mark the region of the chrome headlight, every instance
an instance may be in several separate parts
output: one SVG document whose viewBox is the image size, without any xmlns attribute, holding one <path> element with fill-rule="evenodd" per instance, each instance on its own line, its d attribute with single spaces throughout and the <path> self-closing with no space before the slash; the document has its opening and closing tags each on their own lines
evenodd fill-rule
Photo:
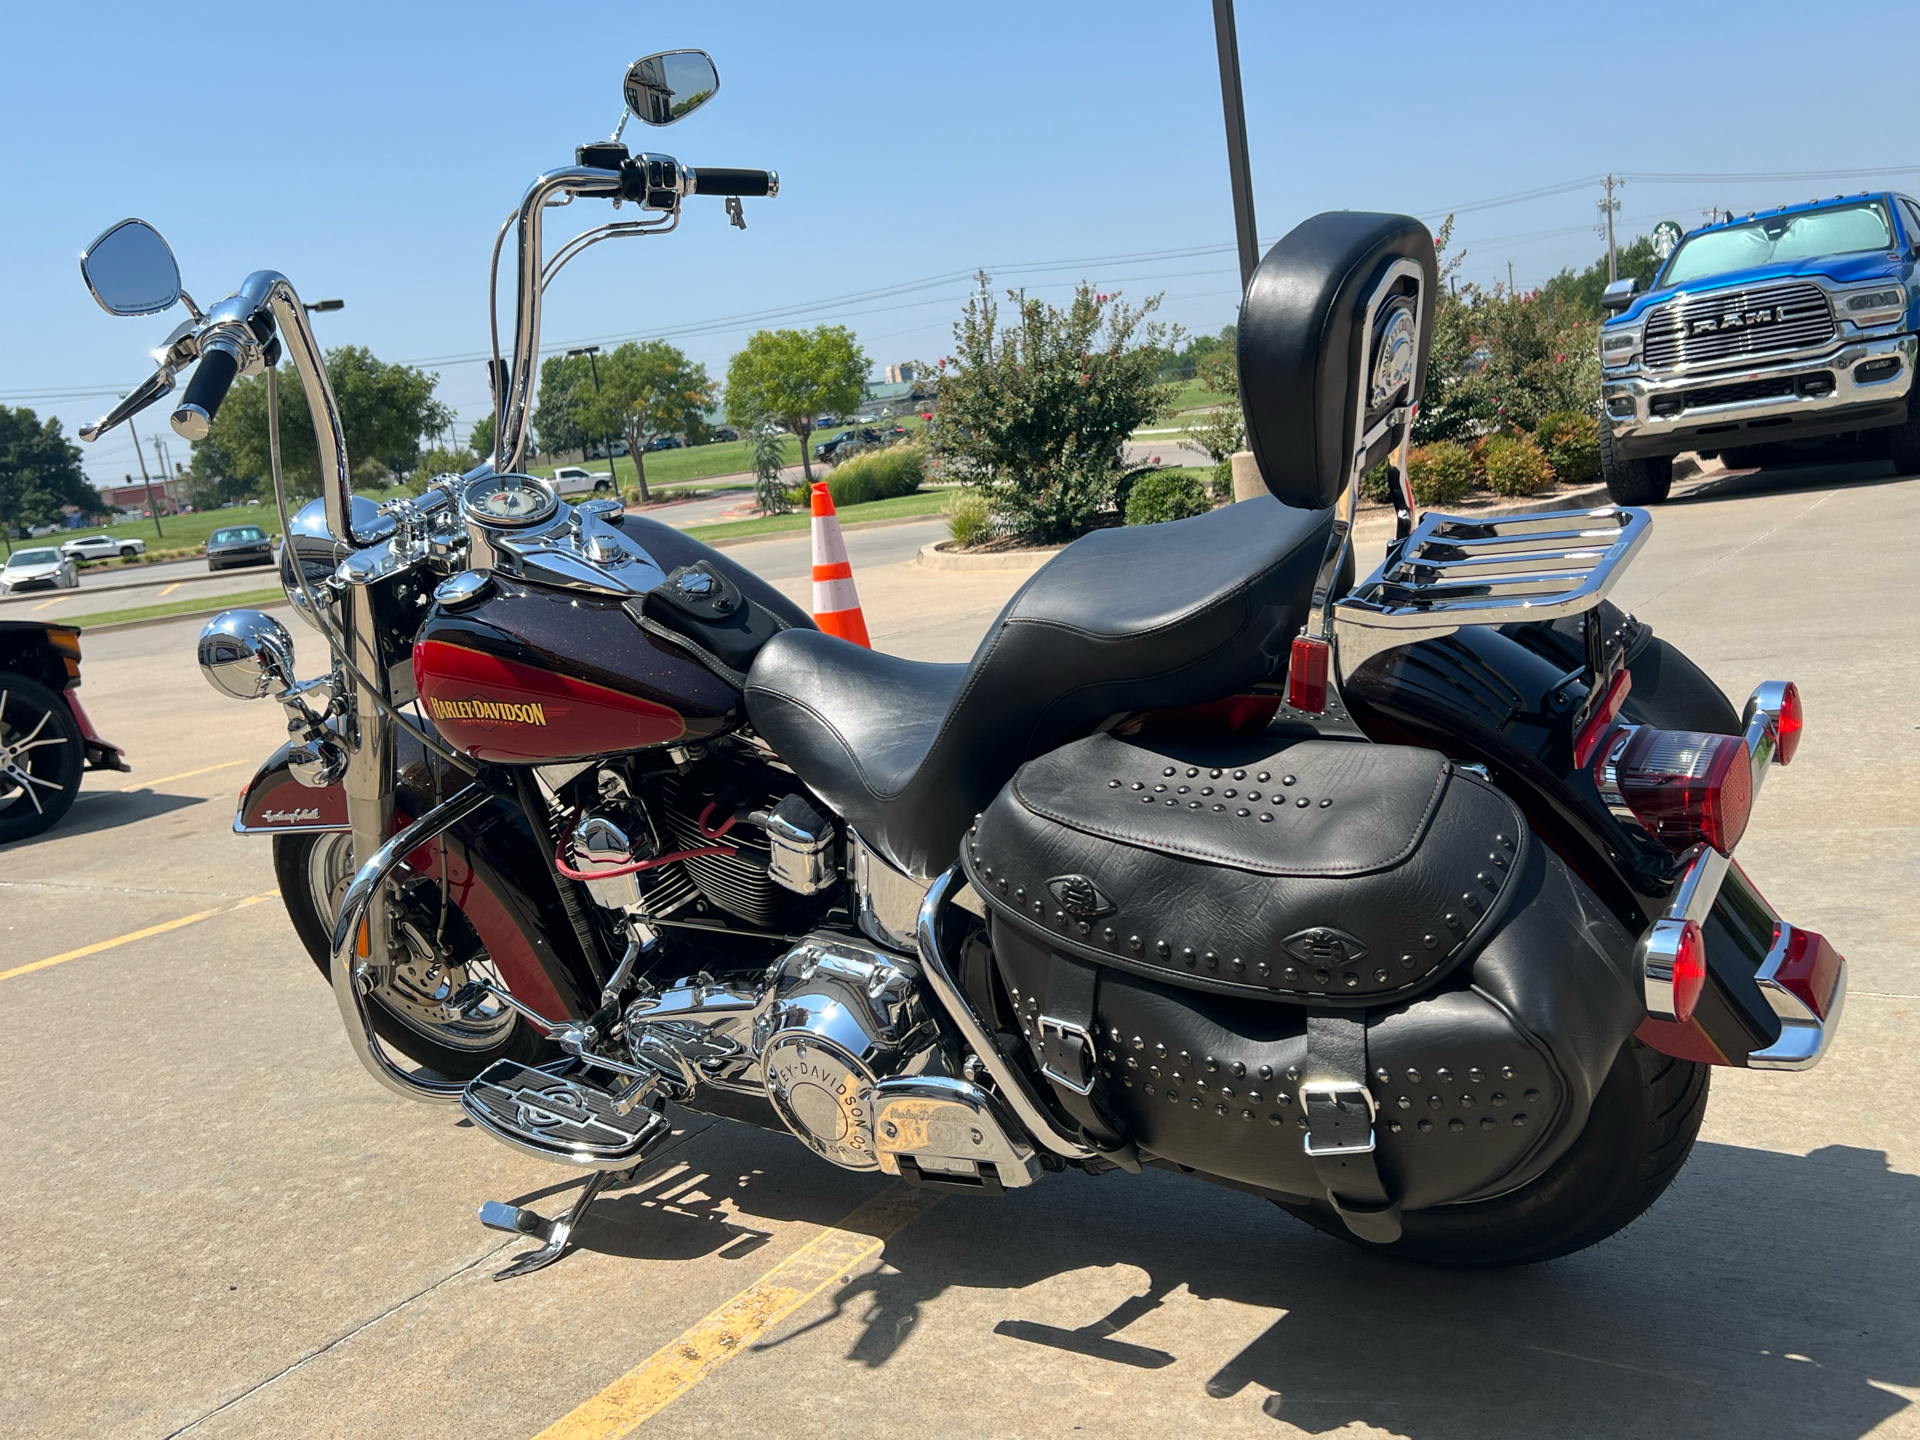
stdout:
<svg viewBox="0 0 1920 1440">
<path fill-rule="evenodd" d="M 1843 316 L 1858 325 L 1875 325 L 1898 319 L 1907 309 L 1907 296 L 1903 287 L 1894 286 L 1854 292 L 1845 297 Z"/>
<path fill-rule="evenodd" d="M 1602 332 L 1600 343 L 1602 361 L 1604 365 L 1614 366 L 1628 364 L 1634 357 L 1640 344 L 1640 332 L 1638 327 L 1618 330 L 1606 330 Z"/>
</svg>

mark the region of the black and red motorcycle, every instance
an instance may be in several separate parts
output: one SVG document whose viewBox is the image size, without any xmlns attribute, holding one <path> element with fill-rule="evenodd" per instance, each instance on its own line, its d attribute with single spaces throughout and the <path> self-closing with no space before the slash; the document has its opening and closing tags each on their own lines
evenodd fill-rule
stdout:
<svg viewBox="0 0 1920 1440">
<path fill-rule="evenodd" d="M 489 463 L 383 507 L 354 497 L 335 400 L 298 296 L 283 275 L 261 271 L 204 313 L 185 296 L 165 242 L 138 220 L 109 229 L 82 261 L 95 298 L 116 314 L 189 307 L 154 376 L 87 436 L 158 400 L 197 361 L 172 425 L 200 439 L 234 377 L 294 367 L 316 426 L 322 497 L 290 516 L 276 465 L 287 595 L 331 652 L 325 677 L 296 684 L 287 630 L 259 612 L 230 611 L 206 627 L 199 662 L 219 689 L 284 705 L 292 737 L 246 787 L 234 829 L 272 837 L 283 898 L 369 1072 L 401 1095 L 458 1102 L 490 1136 L 593 1175 L 563 1219 L 490 1204 L 484 1222 L 543 1241 L 502 1274 L 552 1262 L 603 1182 L 645 1160 L 677 1104 L 789 1131 L 830 1163 L 991 1197 L 1065 1170 L 1166 1169 L 1263 1195 L 1310 1224 L 1364 1246 L 1444 1264 L 1521 1264 L 1591 1245 L 1641 1214 L 1687 1159 L 1716 1065 L 1793 1070 L 1817 1063 L 1839 1018 L 1846 967 L 1825 940 L 1778 917 L 1733 859 L 1762 780 L 1801 740 L 1801 700 L 1791 683 L 1763 683 L 1739 711 L 1691 662 L 1605 598 L 1649 530 L 1643 510 L 1415 518 L 1404 475 L 1438 279 L 1430 234 L 1412 218 L 1342 211 L 1305 221 L 1266 255 L 1244 297 L 1237 336 L 1248 436 L 1270 495 L 1175 523 L 1098 531 L 1070 545 L 1018 591 L 965 666 L 907 662 L 835 638 L 728 557 L 600 497 L 569 506 L 523 466 L 545 285 L 587 245 L 672 230 L 690 196 L 775 196 L 777 176 L 630 153 L 617 134 L 535 181 L 501 230 L 516 232 L 514 354 L 494 362 L 498 447 Z M 650 55 L 627 73 L 628 113 L 650 126 L 683 119 L 718 88 L 704 53 Z M 1350 537 L 1359 476 L 1387 462 L 1399 525 L 1382 567 L 1355 582 Z M 634 207 L 548 255 L 541 226 L 549 205 L 579 198 Z"/>
</svg>

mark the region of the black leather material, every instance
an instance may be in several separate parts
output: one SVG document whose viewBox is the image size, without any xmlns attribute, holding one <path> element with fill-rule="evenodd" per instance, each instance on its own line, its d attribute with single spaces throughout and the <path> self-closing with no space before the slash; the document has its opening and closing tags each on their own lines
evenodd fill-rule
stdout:
<svg viewBox="0 0 1920 1440">
<path fill-rule="evenodd" d="M 1242 304 L 1237 332 L 1238 371 L 1249 446 L 1270 492 L 1285 504 L 1310 509 L 1331 506 L 1345 485 L 1355 446 L 1355 400 L 1366 377 L 1365 307 L 1387 265 L 1403 257 L 1419 265 L 1430 303 L 1437 284 L 1437 263 L 1430 233 L 1412 217 L 1361 212 L 1328 212 L 1307 219 L 1275 244 L 1256 269 Z M 1422 389 L 1432 306 L 1428 304 L 1427 328 L 1419 334 L 1418 360 L 1408 398 L 1418 400 Z"/>
<path fill-rule="evenodd" d="M 1007 604 L 967 666 L 916 663 L 884 656 L 816 632 L 785 631 L 762 647 L 748 675 L 745 695 L 750 720 L 795 772 L 896 865 L 926 877 L 951 866 L 963 831 L 1021 763 L 1122 714 L 1220 699 L 1274 675 L 1301 625 L 1332 517 L 1292 510 L 1264 497 L 1168 524 L 1097 531 L 1073 543 L 1035 574 Z"/>
<path fill-rule="evenodd" d="M 1376 1104 L 1374 1160 L 1387 1192 L 1407 1211 L 1501 1194 L 1541 1174 L 1577 1138 L 1608 1067 L 1643 1013 L 1632 998 L 1632 940 L 1545 846 L 1532 845 L 1514 884 L 1513 904 L 1476 957 L 1419 1000 L 1351 1014 L 1367 1024 L 1367 1084 Z M 1306 1154 L 1299 1081 L 1312 1078 L 1306 1006 L 1210 994 L 1109 969 L 1097 989 L 1101 1063 L 1094 1095 L 1106 1116 L 1144 1152 L 1214 1176 L 1291 1195 L 1322 1197 L 1326 1178 Z M 1037 1016 L 1045 1012 L 1053 944 L 995 913 L 990 921 L 995 961 L 1029 1048 L 1037 1045 Z"/>
<path fill-rule="evenodd" d="M 1498 922 L 1529 843 L 1521 813 L 1503 793 L 1431 750 L 1324 740 L 1276 744 L 1272 737 L 1181 742 L 1099 734 L 1061 748 L 1023 767 L 968 834 L 961 856 L 968 878 L 993 912 L 1067 952 L 1147 976 L 1226 994 L 1296 999 L 1330 1007 L 1378 1005 L 1422 991 L 1471 954 Z"/>
</svg>

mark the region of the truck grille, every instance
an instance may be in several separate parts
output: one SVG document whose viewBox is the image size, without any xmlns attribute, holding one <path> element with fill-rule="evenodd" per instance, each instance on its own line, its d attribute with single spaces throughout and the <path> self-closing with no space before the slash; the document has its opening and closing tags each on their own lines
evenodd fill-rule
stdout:
<svg viewBox="0 0 1920 1440">
<path fill-rule="evenodd" d="M 1716 292 L 1681 298 L 1655 307 L 1648 312 L 1643 353 L 1646 367 L 1656 370 L 1796 351 L 1831 339 L 1836 331 L 1827 297 L 1819 287 L 1807 282 Z"/>
<path fill-rule="evenodd" d="M 1685 397 L 1686 408 L 1691 409 L 1791 396 L 1796 393 L 1795 382 L 1790 376 L 1777 379 L 1738 383 L 1687 391 Z"/>
</svg>

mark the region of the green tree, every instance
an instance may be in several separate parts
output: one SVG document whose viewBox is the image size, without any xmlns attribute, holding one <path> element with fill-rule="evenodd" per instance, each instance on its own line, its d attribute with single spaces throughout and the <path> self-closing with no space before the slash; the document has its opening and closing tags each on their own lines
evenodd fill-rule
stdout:
<svg viewBox="0 0 1920 1440">
<path fill-rule="evenodd" d="M 593 404 L 595 389 L 588 356 L 557 355 L 546 358 L 541 365 L 537 404 L 532 417 L 538 451 L 553 458 L 575 450 L 582 450 L 582 459 L 590 440 L 584 419 Z"/>
<path fill-rule="evenodd" d="M 645 445 L 650 439 L 669 434 L 698 433 L 704 424 L 704 412 L 713 402 L 713 384 L 704 366 L 689 360 L 678 348 L 663 340 L 624 343 L 610 354 L 599 357 L 599 391 L 588 388 L 582 393 L 581 421 L 590 433 L 623 436 L 634 462 L 642 501 L 651 500 L 645 469 Z"/>
<path fill-rule="evenodd" d="M 1134 430 L 1166 413 L 1175 387 L 1158 379 L 1160 356 L 1184 338 L 1180 329 L 1149 320 L 1161 296 L 1132 307 L 1117 295 L 1098 295 L 1082 284 L 1065 310 L 1018 292 L 1006 292 L 1015 315 L 1004 327 L 985 272 L 954 330 L 956 354 L 944 364 L 936 411 L 940 448 L 954 476 L 979 490 L 1010 531 L 1036 544 L 1069 540 L 1088 529 L 1099 513 L 1115 506 L 1124 443 Z"/>
<path fill-rule="evenodd" d="M 1205 412 L 1182 428 L 1182 435 L 1185 440 L 1208 455 L 1214 463 L 1208 486 L 1213 499 L 1230 499 L 1232 495 L 1231 456 L 1245 447 L 1244 411 L 1239 400 L 1236 353 L 1231 345 L 1216 347 L 1205 355 L 1198 364 L 1196 372 L 1211 393 L 1229 397 L 1230 403 Z"/>
<path fill-rule="evenodd" d="M 80 449 L 65 438 L 59 419 L 50 417 L 43 422 L 32 409 L 0 407 L 0 536 L 10 554 L 13 529 L 59 523 L 68 504 L 90 516 L 104 513 L 106 506 L 96 489 L 83 478 Z"/>
<path fill-rule="evenodd" d="M 490 457 L 495 449 L 496 439 L 496 417 L 490 412 L 472 427 L 468 444 L 470 450 L 480 457 Z"/>
<path fill-rule="evenodd" d="M 1601 296 L 1607 282 L 1607 258 L 1603 255 L 1577 275 L 1570 268 L 1564 269 L 1547 282 L 1541 291 L 1542 298 L 1568 306 L 1591 319 L 1601 319 Z M 1617 270 L 1620 278 L 1635 278 L 1642 290 L 1650 287 L 1663 262 L 1655 251 L 1651 237 L 1641 235 L 1617 251 Z"/>
<path fill-rule="evenodd" d="M 809 440 L 817 416 L 824 411 L 843 412 L 857 408 L 862 398 L 870 363 L 852 333 L 845 326 L 821 326 L 811 330 L 757 331 L 730 361 L 726 384 L 727 417 L 741 428 L 774 416 L 798 437 L 805 482 L 812 484 Z"/>
<path fill-rule="evenodd" d="M 749 424 L 747 431 L 755 480 L 756 502 L 764 515 L 785 514 L 793 508 L 781 479 L 781 472 L 784 462 L 784 436 L 770 417 L 758 417 Z"/>
<path fill-rule="evenodd" d="M 357 482 L 364 482 L 372 465 L 380 475 L 406 475 L 416 468 L 423 440 L 446 429 L 452 421 L 451 409 L 433 397 L 439 376 L 410 366 L 381 362 L 364 347 L 343 345 L 325 356 Z M 265 375 L 236 381 L 214 421 L 207 439 L 195 445 L 195 473 L 202 473 L 200 455 L 203 446 L 218 452 L 230 479 L 250 482 L 263 494 L 271 487 Z M 319 468 L 314 434 L 302 384 L 289 368 L 279 375 L 279 431 L 284 471 L 290 495 L 309 496 L 319 493 Z"/>
</svg>

